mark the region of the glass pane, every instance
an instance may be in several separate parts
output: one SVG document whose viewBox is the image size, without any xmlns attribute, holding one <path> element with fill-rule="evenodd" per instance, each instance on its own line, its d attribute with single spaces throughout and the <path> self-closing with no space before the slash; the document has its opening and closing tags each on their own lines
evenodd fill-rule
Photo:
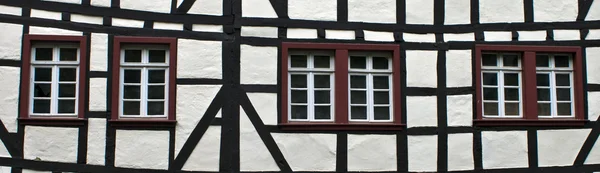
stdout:
<svg viewBox="0 0 600 173">
<path fill-rule="evenodd" d="M 570 67 L 569 58 L 569 56 L 559 55 L 555 56 L 554 57 L 555 63 L 555 67 Z"/>
<path fill-rule="evenodd" d="M 367 108 L 364 106 L 352 106 L 351 109 L 351 119 L 356 120 L 366 120 L 367 118 Z"/>
<path fill-rule="evenodd" d="M 350 68 L 353 69 L 366 69 L 366 59 L 365 57 L 351 56 L 350 59 Z"/>
<path fill-rule="evenodd" d="M 77 77 L 76 69 L 74 68 L 60 68 L 59 71 L 59 81 L 76 81 L 76 75 Z"/>
<path fill-rule="evenodd" d="M 550 103 L 538 103 L 537 106 L 538 115 L 541 116 L 550 116 L 551 114 L 551 108 Z"/>
<path fill-rule="evenodd" d="M 314 78 L 314 82 L 315 88 L 331 88 L 330 84 L 331 80 L 330 79 L 330 75 L 315 75 Z"/>
<path fill-rule="evenodd" d="M 142 57 L 141 56 L 142 51 L 140 50 L 125 50 L 125 57 L 124 62 L 141 62 Z"/>
<path fill-rule="evenodd" d="M 140 99 L 140 86 L 124 86 L 124 90 L 123 93 L 124 99 Z"/>
<path fill-rule="evenodd" d="M 515 88 L 505 88 L 505 100 L 510 101 L 519 101 L 519 89 Z"/>
<path fill-rule="evenodd" d="M 307 91 L 299 90 L 292 90 L 291 93 L 291 99 L 292 103 L 307 103 Z"/>
<path fill-rule="evenodd" d="M 366 92 L 364 91 L 351 91 L 351 104 L 366 104 Z"/>
<path fill-rule="evenodd" d="M 59 97 L 75 97 L 76 93 L 76 84 L 59 84 Z"/>
<path fill-rule="evenodd" d="M 559 86 L 570 86 L 571 81 L 570 80 L 570 75 L 568 74 L 556 74 L 556 85 Z"/>
<path fill-rule="evenodd" d="M 503 57 L 503 65 L 506 67 L 518 67 L 519 65 L 519 59 L 518 55 L 508 54 L 504 54 Z"/>
<path fill-rule="evenodd" d="M 291 67 L 297 67 L 306 68 L 307 66 L 307 60 L 306 55 L 291 55 L 290 58 Z"/>
<path fill-rule="evenodd" d="M 53 49 L 51 48 L 36 48 L 35 51 L 35 60 L 38 61 L 52 61 L 53 53 Z"/>
<path fill-rule="evenodd" d="M 557 106 L 557 112 L 559 116 L 561 115 L 565 116 L 564 115 L 570 116 L 571 114 L 571 104 L 569 103 L 558 103 Z"/>
<path fill-rule="evenodd" d="M 389 89 L 389 77 L 387 76 L 373 76 L 373 81 L 374 89 Z"/>
<path fill-rule="evenodd" d="M 151 83 L 165 83 L 165 71 L 167 70 L 148 70 L 148 82 Z"/>
<path fill-rule="evenodd" d="M 497 73 L 483 73 L 483 85 L 492 85 L 497 86 L 497 75 L 498 77 Z"/>
<path fill-rule="evenodd" d="M 165 87 L 163 86 L 148 86 L 148 99 L 164 99 Z"/>
<path fill-rule="evenodd" d="M 504 84 L 507 86 L 519 86 L 519 75 L 515 73 L 505 73 L 504 76 Z"/>
<path fill-rule="evenodd" d="M 498 100 L 498 89 L 496 88 L 484 88 L 483 90 L 484 100 Z"/>
<path fill-rule="evenodd" d="M 75 113 L 75 100 L 59 100 L 58 103 L 58 113 Z"/>
<path fill-rule="evenodd" d="M 52 69 L 50 68 L 35 68 L 34 73 L 34 81 L 52 81 Z"/>
<path fill-rule="evenodd" d="M 498 103 L 484 103 L 484 115 L 490 115 L 494 116 L 493 115 L 497 116 L 498 114 Z"/>
<path fill-rule="evenodd" d="M 550 89 L 537 89 L 537 95 L 538 101 L 550 101 Z"/>
<path fill-rule="evenodd" d="M 59 51 L 60 57 L 60 61 L 77 61 L 77 49 L 75 48 L 60 48 L 60 53 Z"/>
<path fill-rule="evenodd" d="M 482 65 L 485 66 L 497 66 L 497 55 L 495 54 L 483 54 L 482 57 Z"/>
<path fill-rule="evenodd" d="M 536 67 L 547 67 L 551 66 L 549 64 L 549 56 L 547 55 L 536 55 Z"/>
<path fill-rule="evenodd" d="M 350 80 L 350 88 L 366 88 L 366 76 L 361 76 L 351 75 Z"/>
<path fill-rule="evenodd" d="M 314 118 L 318 120 L 329 119 L 331 118 L 330 113 L 331 115 L 331 111 L 330 106 L 315 106 L 315 116 Z"/>
<path fill-rule="evenodd" d="M 330 96 L 330 91 L 314 91 L 315 97 L 315 103 L 319 104 L 320 103 L 330 103 L 330 99 L 331 95 Z"/>
<path fill-rule="evenodd" d="M 558 88 L 556 89 L 557 93 L 557 100 L 560 101 L 570 101 L 571 99 L 571 89 L 569 88 Z"/>
<path fill-rule="evenodd" d="M 382 57 L 372 57 L 373 63 L 373 69 L 389 69 L 389 63 L 388 65 L 389 61 L 388 58 Z"/>
<path fill-rule="evenodd" d="M 141 81 L 141 71 L 139 70 L 124 70 L 124 82 L 127 83 L 140 83 Z"/>
<path fill-rule="evenodd" d="M 307 88 L 307 76 L 305 75 L 291 75 L 291 87 L 294 88 Z"/>
<path fill-rule="evenodd" d="M 505 106 L 505 115 L 508 116 L 518 116 L 520 114 L 519 111 L 519 103 L 506 103 Z"/>
<path fill-rule="evenodd" d="M 308 119 L 307 112 L 307 106 L 291 106 L 291 119 Z"/>
<path fill-rule="evenodd" d="M 374 94 L 374 104 L 389 104 L 389 92 L 385 91 L 375 91 Z"/>
<path fill-rule="evenodd" d="M 314 67 L 317 68 L 330 68 L 330 57 L 328 56 L 314 56 Z"/>
<path fill-rule="evenodd" d="M 140 115 L 140 102 L 138 101 L 124 101 L 123 104 L 123 114 L 126 115 Z"/>
<path fill-rule="evenodd" d="M 50 100 L 44 100 L 34 99 L 33 108 L 33 113 L 50 113 Z"/>
<path fill-rule="evenodd" d="M 35 84 L 34 87 L 34 97 L 51 97 L 51 84 Z"/>
<path fill-rule="evenodd" d="M 536 76 L 537 84 L 537 86 L 549 86 L 549 74 L 539 74 L 539 72 Z"/>
<path fill-rule="evenodd" d="M 166 51 L 164 50 L 149 50 L 149 62 L 152 63 L 165 63 L 166 59 Z"/>
<path fill-rule="evenodd" d="M 163 115 L 165 114 L 164 111 L 165 106 L 163 101 L 151 101 L 147 102 L 148 105 L 147 110 L 147 114 L 150 115 Z"/>
<path fill-rule="evenodd" d="M 374 110 L 374 120 L 390 120 L 390 111 L 389 107 L 375 107 Z"/>
</svg>

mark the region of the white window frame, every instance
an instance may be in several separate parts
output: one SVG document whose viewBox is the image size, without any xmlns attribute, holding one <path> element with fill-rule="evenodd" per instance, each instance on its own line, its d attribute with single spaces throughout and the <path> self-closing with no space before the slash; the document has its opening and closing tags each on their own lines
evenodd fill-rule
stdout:
<svg viewBox="0 0 600 173">
<path fill-rule="evenodd" d="M 482 116 L 486 118 L 524 118 L 523 101 L 523 73 L 522 75 L 523 70 L 522 55 L 518 53 L 499 53 L 483 52 L 482 54 L 491 54 L 496 55 L 496 60 L 497 66 L 493 67 L 489 66 L 484 66 L 481 60 L 482 64 L 478 64 L 481 66 L 481 93 L 482 102 L 481 106 L 482 112 Z M 518 88 L 519 92 L 519 116 L 505 116 L 505 104 L 506 103 L 504 89 L 507 88 Z M 492 101 L 486 101 L 484 95 L 484 87 L 495 87 L 497 90 L 498 99 L 496 102 Z M 517 87 L 513 86 L 508 86 L 508 87 L 504 85 L 504 74 L 506 73 L 512 74 L 517 73 L 519 78 Z M 517 55 L 519 59 L 518 63 L 518 67 L 504 67 L 503 59 L 503 55 Z M 488 85 L 484 85 L 483 74 L 486 73 L 497 73 L 497 86 Z M 485 115 L 485 103 L 498 103 L 498 115 Z M 508 103 L 516 103 L 516 101 L 508 101 Z"/>
<path fill-rule="evenodd" d="M 349 52 L 349 60 L 351 56 L 357 56 L 366 57 L 366 69 L 352 69 L 350 65 L 351 61 L 348 60 L 348 102 L 347 100 L 348 108 L 348 122 L 392 122 L 394 121 L 393 84 L 393 66 L 392 55 L 388 53 L 376 52 Z M 378 106 L 388 106 L 390 119 L 388 120 L 375 120 L 374 115 L 374 108 Z M 351 104 L 351 91 L 366 91 L 367 96 L 366 98 L 367 104 Z M 366 89 L 352 89 L 350 82 L 352 75 L 361 76 L 366 76 Z M 352 114 L 351 110 L 352 106 L 367 106 L 367 119 L 352 119 Z M 374 95 L 373 97 L 375 91 L 388 91 L 389 97 L 388 95 L 389 102 L 387 105 L 381 104 L 374 105 Z M 372 61 L 373 57 L 384 57 L 388 59 L 388 70 L 376 69 L 372 69 Z M 388 76 L 388 89 L 374 89 L 373 82 L 373 76 Z"/>
<path fill-rule="evenodd" d="M 573 75 L 574 69 L 573 56 L 569 54 L 552 54 L 543 53 L 535 55 L 547 55 L 549 58 L 549 67 L 536 67 L 536 74 L 540 73 L 544 73 L 549 74 L 549 81 L 550 97 L 550 101 L 542 101 L 542 103 L 550 103 L 551 107 L 551 111 L 550 116 L 539 115 L 538 112 L 538 118 L 571 118 L 575 117 L 574 88 L 574 73 Z M 566 87 L 561 85 L 560 87 L 556 85 L 556 73 L 561 74 L 569 74 L 570 86 Z M 570 88 L 570 101 L 558 101 L 557 94 L 557 88 Z M 558 115 L 558 103 L 570 103 L 571 107 L 571 112 L 569 116 Z M 554 60 L 555 56 L 567 56 L 569 59 L 569 67 L 556 67 Z M 535 102 L 540 103 L 540 100 Z M 538 88 L 538 86 L 535 87 Z"/>
</svg>

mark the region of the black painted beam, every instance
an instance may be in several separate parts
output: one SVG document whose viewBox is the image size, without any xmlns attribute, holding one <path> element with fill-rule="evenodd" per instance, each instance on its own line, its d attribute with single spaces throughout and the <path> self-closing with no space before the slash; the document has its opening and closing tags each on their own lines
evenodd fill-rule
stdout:
<svg viewBox="0 0 600 173">
<path fill-rule="evenodd" d="M 594 0 L 578 0 L 578 14 L 576 20 L 579 21 L 584 21 L 591 8 L 592 3 L 593 5 Z"/>
<path fill-rule="evenodd" d="M 271 5 L 275 11 L 279 19 L 280 18 L 289 19 L 288 12 L 288 0 L 269 0 Z"/>
<path fill-rule="evenodd" d="M 175 14 L 185 14 L 189 11 L 196 1 L 197 0 L 183 0 L 183 1 L 177 8 L 175 12 Z"/>
</svg>

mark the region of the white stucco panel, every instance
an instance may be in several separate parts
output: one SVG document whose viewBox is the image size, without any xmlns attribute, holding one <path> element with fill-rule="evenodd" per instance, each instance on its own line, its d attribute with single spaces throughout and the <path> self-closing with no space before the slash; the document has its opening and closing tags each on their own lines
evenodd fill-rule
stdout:
<svg viewBox="0 0 600 173">
<path fill-rule="evenodd" d="M 278 116 L 277 107 L 278 99 L 277 94 L 265 93 L 247 93 L 248 96 L 253 106 L 256 110 L 264 124 L 267 125 L 277 125 L 277 120 Z"/>
<path fill-rule="evenodd" d="M 22 36 L 22 32 L 23 28 L 22 25 L 4 23 L 0 23 L 0 28 L 2 28 L 2 33 L 3 31 L 2 37 L 0 40 L 0 59 L 19 60 L 21 59 L 21 50 Z"/>
<path fill-rule="evenodd" d="M 150 3 L 146 1 L 132 0 L 120 0 L 120 7 L 123 9 L 129 9 L 134 10 L 145 11 L 163 13 L 170 13 L 172 0 L 154 0 Z"/>
<path fill-rule="evenodd" d="M 348 0 L 348 21 L 372 23 L 396 23 L 396 0 Z M 337 11 L 329 9 L 335 13 Z M 334 5 L 333 9 L 337 9 Z M 332 15 L 337 16 L 336 13 Z M 329 1 L 335 1 L 331 0 Z"/>
<path fill-rule="evenodd" d="M 198 24 L 194 24 L 192 25 L 192 29 L 193 31 L 202 32 L 223 32 L 223 26 L 221 25 L 210 25 Z"/>
<path fill-rule="evenodd" d="M 443 33 L 444 39 L 446 42 L 453 41 L 474 41 L 475 39 L 474 33 L 445 33 L 444 35 Z"/>
<path fill-rule="evenodd" d="M 332 39 L 349 40 L 354 40 L 355 38 L 355 33 L 354 31 L 342 30 L 325 30 L 325 37 L 328 39 Z"/>
<path fill-rule="evenodd" d="M 103 17 L 99 16 L 92 16 L 76 14 L 71 14 L 71 16 L 70 20 L 73 22 L 84 23 L 102 25 L 103 23 Z"/>
<path fill-rule="evenodd" d="M 222 15 L 223 5 L 223 0 L 196 0 L 188 12 L 190 14 L 197 14 L 216 15 Z M 178 2 L 182 2 L 182 0 L 178 0 Z"/>
<path fill-rule="evenodd" d="M 22 173 L 53 173 L 50 171 L 43 171 L 33 170 L 27 169 L 23 169 Z"/>
<path fill-rule="evenodd" d="M 177 76 L 179 78 L 207 78 L 220 79 L 222 76 L 222 43 L 219 41 L 201 41 L 185 39 L 178 39 Z"/>
<path fill-rule="evenodd" d="M 297 134 L 285 133 L 279 134 L 273 133 L 272 135 L 280 149 L 293 171 L 334 171 L 336 167 L 335 165 L 336 161 L 336 134 Z"/>
<path fill-rule="evenodd" d="M 115 156 L 115 167 L 137 168 L 158 169 L 167 169 L 169 160 L 169 131 L 129 130 L 117 130 L 116 133 Z"/>
<path fill-rule="evenodd" d="M 290 19 L 298 19 L 313 20 L 336 21 L 337 17 L 337 0 L 288 0 L 288 14 Z"/>
<path fill-rule="evenodd" d="M 52 1 L 57 2 L 68 3 L 81 4 L 81 0 L 42 0 L 45 1 Z"/>
<path fill-rule="evenodd" d="M 472 65 L 471 67 L 472 57 L 471 50 L 449 50 L 446 54 L 446 75 L 447 87 L 459 87 L 472 86 Z"/>
<path fill-rule="evenodd" d="M 512 39 L 512 32 L 498 31 L 484 31 L 484 37 L 485 41 L 511 41 Z"/>
<path fill-rule="evenodd" d="M 519 36 L 518 39 L 520 41 L 545 41 L 547 36 L 547 32 L 545 31 L 518 31 Z"/>
<path fill-rule="evenodd" d="M 177 155 L 187 139 L 191 133 L 205 113 L 210 104 L 215 97 L 221 87 L 220 85 L 178 85 L 177 88 L 176 113 L 176 118 L 177 122 L 176 129 L 175 154 Z"/>
<path fill-rule="evenodd" d="M 433 24 L 434 20 L 434 0 L 406 0 L 406 23 L 409 24 Z M 373 8 L 376 9 L 378 8 Z"/>
<path fill-rule="evenodd" d="M 437 51 L 416 51 L 410 50 L 406 52 L 406 56 L 407 86 L 412 87 L 437 87 Z"/>
<path fill-rule="evenodd" d="M 277 47 L 261 47 L 257 46 L 241 45 L 240 50 L 241 57 L 240 58 L 241 63 L 240 66 L 241 75 L 240 78 L 242 84 L 277 84 L 277 64 L 278 60 L 277 53 Z"/>
<path fill-rule="evenodd" d="M 371 31 L 365 30 L 363 31 L 364 35 L 364 39 L 367 41 L 378 41 L 387 42 L 391 42 L 395 41 L 393 32 L 387 32 Z"/>
<path fill-rule="evenodd" d="M 585 39 L 588 40 L 600 40 L 600 29 L 590 29 Z"/>
<path fill-rule="evenodd" d="M 429 127 L 437 126 L 437 96 L 425 96 L 413 97 L 411 96 L 406 98 L 407 110 L 407 123 L 406 123 L 408 127 L 414 127 L 431 126 Z"/>
<path fill-rule="evenodd" d="M 108 57 L 108 36 L 107 34 L 97 33 L 92 33 L 91 36 L 91 41 L 90 62 L 90 70 L 93 71 L 107 71 Z"/>
<path fill-rule="evenodd" d="M 600 2 L 598 1 L 593 1 L 589 11 L 585 19 L 586 21 L 595 20 L 600 20 Z"/>
<path fill-rule="evenodd" d="M 78 134 L 79 129 L 75 128 L 44 127 L 32 126 L 25 126 L 25 133 L 23 148 L 24 152 L 24 158 L 30 160 L 34 160 L 38 158 L 44 161 L 66 162 L 73 163 L 77 162 Z"/>
<path fill-rule="evenodd" d="M 8 167 L 0 166 L 0 173 L 11 173 L 12 169 L 11 171 L 11 167 Z M 24 169 L 23 172 L 24 173 L 26 173 Z"/>
<path fill-rule="evenodd" d="M 91 0 L 90 4 L 93 6 L 108 7 L 112 6 L 111 5 L 111 1 L 113 0 Z"/>
<path fill-rule="evenodd" d="M 593 121 L 598 121 L 600 116 L 600 92 L 588 92 L 588 98 L 587 102 L 588 106 L 588 120 Z M 592 73 L 587 73 L 590 74 L 594 74 Z"/>
<path fill-rule="evenodd" d="M 315 29 L 311 29 L 293 28 L 288 28 L 287 31 L 287 38 L 300 39 L 315 39 L 318 37 L 317 30 Z"/>
<path fill-rule="evenodd" d="M 414 172 L 437 171 L 437 136 L 408 136 L 408 167 L 409 171 Z"/>
<path fill-rule="evenodd" d="M 525 131 L 515 131 L 495 132 L 491 131 L 489 132 L 482 132 L 482 150 L 483 168 L 486 169 L 507 168 L 528 167 L 527 132 Z"/>
<path fill-rule="evenodd" d="M 220 147 L 220 143 L 221 127 L 217 126 L 210 126 L 207 130 L 202 137 L 191 154 L 187 161 L 182 168 L 182 170 L 193 171 L 219 171 Z M 183 143 L 186 141 L 179 141 Z"/>
<path fill-rule="evenodd" d="M 73 35 L 80 36 L 84 34 L 80 31 L 67 30 L 63 29 L 54 28 L 42 27 L 30 26 L 29 34 L 49 35 Z"/>
<path fill-rule="evenodd" d="M 600 47 L 589 47 L 585 49 L 586 53 L 586 64 L 587 74 L 600 74 Z M 587 82 L 590 83 L 596 84 L 600 84 L 600 75 L 587 75 Z"/>
<path fill-rule="evenodd" d="M 537 142 L 538 144 L 538 161 L 540 167 L 553 166 L 562 166 L 573 165 L 574 162 L 583 144 L 590 133 L 591 129 L 570 129 L 568 130 L 540 130 L 537 132 L 538 136 Z"/>
<path fill-rule="evenodd" d="M 0 157 L 5 157 L 10 158 L 11 156 L 7 149 L 5 145 L 1 140 L 0 142 Z M 1 169 L 0 172 L 1 173 L 2 173 Z"/>
<path fill-rule="evenodd" d="M 254 37 L 260 37 L 273 38 L 277 38 L 278 36 L 278 28 L 276 27 L 264 27 L 246 26 L 242 26 L 241 29 L 241 36 Z"/>
<path fill-rule="evenodd" d="M 88 118 L 88 135 L 87 158 L 87 164 L 100 165 L 105 165 L 106 135 L 106 118 Z"/>
<path fill-rule="evenodd" d="M 242 16 L 245 17 L 252 17 L 271 18 L 276 18 L 278 17 L 275 11 L 269 1 L 270 0 L 243 0 L 242 3 Z"/>
<path fill-rule="evenodd" d="M 59 12 L 50 11 L 34 9 L 31 9 L 31 11 L 30 16 L 33 18 L 41 18 L 46 19 L 61 20 L 62 18 L 62 14 Z"/>
<path fill-rule="evenodd" d="M 154 22 L 153 24 L 153 28 L 155 29 L 170 30 L 183 30 L 183 24 L 175 23 L 158 22 Z"/>
<path fill-rule="evenodd" d="M 468 133 L 466 134 L 448 134 L 448 171 L 469 170 L 474 170 L 473 143 L 473 134 Z"/>
<path fill-rule="evenodd" d="M 553 32 L 554 40 L 560 41 L 563 40 L 579 40 L 580 38 L 580 31 L 578 30 L 554 30 Z"/>
<path fill-rule="evenodd" d="M 524 22 L 524 5 L 523 0 L 504 0 L 500 1 L 496 0 L 479 0 L 480 22 L 483 23 L 491 23 Z"/>
<path fill-rule="evenodd" d="M 458 95 L 454 96 L 447 96 L 447 120 L 448 126 L 472 126 L 473 114 L 473 99 L 472 95 Z"/>
<path fill-rule="evenodd" d="M 403 37 L 404 41 L 409 42 L 430 42 L 432 43 L 436 41 L 435 36 L 436 35 L 432 33 L 424 34 L 419 34 L 407 33 L 403 33 Z"/>
<path fill-rule="evenodd" d="M 17 7 L 8 6 L 0 5 L 0 13 L 3 14 L 14 15 L 21 16 L 22 14 L 21 8 Z"/>
<path fill-rule="evenodd" d="M 396 152 L 396 135 L 348 135 L 348 171 L 391 171 L 396 170 L 396 159 L 397 161 Z"/>
<path fill-rule="evenodd" d="M 89 91 L 89 110 L 92 111 L 106 111 L 107 109 L 107 79 L 105 78 L 90 78 L 89 81 L 89 86 L 90 84 Z"/>
<path fill-rule="evenodd" d="M 578 13 L 578 0 L 533 0 L 534 10 L 534 22 L 552 22 L 571 21 L 575 21 L 577 17 Z"/>
<path fill-rule="evenodd" d="M 445 12 L 444 23 L 447 24 L 469 24 L 470 22 L 470 0 L 447 0 L 449 1 L 445 1 Z"/>
<path fill-rule="evenodd" d="M 585 164 L 600 164 L 600 140 L 597 140 L 589 154 L 584 163 Z"/>
<path fill-rule="evenodd" d="M 240 160 L 240 169 L 243 171 L 281 171 L 264 143 L 256 131 L 245 111 L 240 107 Z"/>
<path fill-rule="evenodd" d="M 142 28 L 144 25 L 144 21 L 130 19 L 114 18 L 113 16 L 112 21 L 112 26 L 127 27 Z"/>
<path fill-rule="evenodd" d="M 0 89 L 1 96 L 0 99 L 0 119 L 9 132 L 17 132 L 17 122 L 19 102 L 20 80 L 20 68 L 10 67 L 0 67 L 0 83 L 4 84 Z"/>
</svg>

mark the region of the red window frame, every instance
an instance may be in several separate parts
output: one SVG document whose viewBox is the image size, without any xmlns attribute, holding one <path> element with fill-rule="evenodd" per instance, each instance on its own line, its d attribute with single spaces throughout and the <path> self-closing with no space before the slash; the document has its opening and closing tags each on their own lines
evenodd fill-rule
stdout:
<svg viewBox="0 0 600 173">
<path fill-rule="evenodd" d="M 294 43 L 282 42 L 281 65 L 281 109 L 279 113 L 280 117 L 280 121 L 279 125 L 282 129 L 289 130 L 401 130 L 404 126 L 401 121 L 400 78 L 400 49 L 399 45 L 382 44 L 342 44 L 320 43 Z M 335 55 L 334 59 L 335 67 L 334 73 L 335 83 L 334 99 L 338 100 L 334 106 L 334 122 L 292 122 L 288 120 L 288 72 L 288 52 L 290 49 L 299 50 L 331 50 L 335 51 Z M 393 105 L 392 122 L 350 122 L 348 116 L 348 108 L 350 106 L 346 103 L 348 99 L 348 67 L 349 51 L 389 51 L 393 53 L 392 57 L 393 97 Z"/>
<path fill-rule="evenodd" d="M 586 121 L 584 118 L 584 110 L 583 69 L 582 49 L 579 47 L 555 46 L 523 46 L 501 45 L 476 45 L 475 69 L 476 105 L 476 117 L 474 124 L 480 126 L 583 126 Z M 523 77 L 522 81 L 523 91 L 523 118 L 484 118 L 482 110 L 482 86 L 481 61 L 482 52 L 517 52 L 522 53 L 522 71 Z M 573 54 L 574 94 L 574 110 L 575 116 L 567 118 L 538 118 L 537 109 L 536 66 L 536 53 L 569 53 Z"/>
<path fill-rule="evenodd" d="M 112 76 L 112 85 L 111 120 L 109 120 L 111 125 L 122 126 L 150 126 L 154 127 L 159 126 L 174 126 L 176 122 L 175 111 L 176 105 L 176 80 L 177 58 L 177 38 L 151 37 L 141 37 L 119 36 L 115 36 L 113 40 Z M 167 82 L 168 82 L 168 109 L 166 118 L 123 118 L 119 117 L 119 108 L 120 100 L 119 102 L 120 84 L 120 74 L 121 46 L 128 44 L 146 44 L 169 45 L 169 74 Z"/>
<path fill-rule="evenodd" d="M 21 76 L 20 99 L 20 108 L 19 123 L 23 125 L 57 125 L 61 126 L 76 125 L 84 125 L 85 121 L 86 104 L 85 103 L 86 99 L 87 81 L 86 74 L 88 69 L 87 66 L 87 36 L 69 36 L 47 35 L 32 35 L 26 34 L 23 38 L 22 72 Z M 79 89 L 77 106 L 78 108 L 77 117 L 32 117 L 29 113 L 30 106 L 29 102 L 30 100 L 31 70 L 31 49 L 34 42 L 53 42 L 78 43 L 80 51 L 78 89 Z"/>
</svg>

